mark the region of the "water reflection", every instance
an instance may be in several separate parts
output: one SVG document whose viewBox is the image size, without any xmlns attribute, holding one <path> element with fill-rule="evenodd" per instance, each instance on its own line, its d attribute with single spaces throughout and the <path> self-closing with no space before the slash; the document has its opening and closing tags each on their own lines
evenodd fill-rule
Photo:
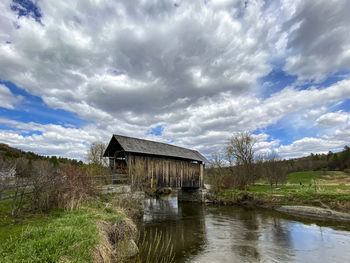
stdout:
<svg viewBox="0 0 350 263">
<path fill-rule="evenodd" d="M 145 214 L 142 225 L 146 231 L 161 231 L 163 235 L 171 240 L 176 253 L 176 262 L 278 262 L 349 262 L 350 254 L 350 232 L 329 227 L 318 226 L 314 224 L 308 225 L 266 210 L 250 209 L 239 207 L 217 207 L 188 203 L 178 203 L 176 197 L 162 200 L 151 199 L 146 201 L 145 208 Z"/>
<path fill-rule="evenodd" d="M 205 222 L 204 207 L 197 204 L 187 203 L 177 203 L 177 196 L 172 196 L 165 199 L 148 199 L 145 203 L 145 211 L 143 221 L 143 228 L 149 233 L 161 233 L 164 242 L 170 238 L 176 255 L 177 262 L 183 262 L 182 260 L 190 255 L 198 254 L 206 243 Z"/>
</svg>

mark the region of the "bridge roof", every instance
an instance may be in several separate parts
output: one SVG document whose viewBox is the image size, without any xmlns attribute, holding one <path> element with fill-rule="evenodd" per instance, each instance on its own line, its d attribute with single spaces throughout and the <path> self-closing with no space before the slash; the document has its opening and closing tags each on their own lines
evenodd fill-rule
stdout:
<svg viewBox="0 0 350 263">
<path fill-rule="evenodd" d="M 136 153 L 151 155 L 163 156 L 172 157 L 190 160 L 197 161 L 202 161 L 206 163 L 207 159 L 197 151 L 189 149 L 164 143 L 124 136 L 118 135 L 113 135 L 107 148 L 104 154 L 105 157 L 113 157 L 117 147 L 118 143 L 125 152 Z"/>
</svg>

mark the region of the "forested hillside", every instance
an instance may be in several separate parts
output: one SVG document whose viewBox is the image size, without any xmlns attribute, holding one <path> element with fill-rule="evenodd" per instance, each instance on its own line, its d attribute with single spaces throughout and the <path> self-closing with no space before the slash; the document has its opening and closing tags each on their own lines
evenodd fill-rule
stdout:
<svg viewBox="0 0 350 263">
<path fill-rule="evenodd" d="M 52 162 L 53 164 L 57 166 L 59 164 L 69 163 L 73 165 L 83 165 L 83 162 L 72 159 L 65 158 L 53 156 L 44 156 L 36 154 L 32 152 L 28 152 L 20 150 L 16 148 L 10 147 L 10 146 L 6 144 L 0 143 L 0 160 L 6 160 L 8 161 L 17 159 L 22 158 L 33 161 L 36 160 L 44 160 Z"/>
</svg>

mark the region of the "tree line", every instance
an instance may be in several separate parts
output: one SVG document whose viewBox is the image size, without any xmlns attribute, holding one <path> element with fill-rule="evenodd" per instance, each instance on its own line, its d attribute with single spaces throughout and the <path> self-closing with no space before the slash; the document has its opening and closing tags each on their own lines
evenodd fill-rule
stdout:
<svg viewBox="0 0 350 263">
<path fill-rule="evenodd" d="M 350 172 L 350 148 L 346 145 L 343 151 L 335 153 L 330 152 L 327 154 L 310 154 L 310 156 L 286 160 L 280 158 L 276 152 L 272 152 L 264 154 L 257 154 L 254 150 L 254 146 L 256 141 L 250 132 L 241 132 L 234 135 L 229 139 L 223 152 L 213 154 L 209 166 L 206 170 L 206 175 L 214 190 L 218 191 L 222 188 L 230 188 L 247 189 L 248 186 L 253 184 L 259 179 L 264 179 L 269 183 L 271 187 L 285 183 L 287 178 L 287 174 L 293 172 L 315 170 L 338 170 Z"/>
<path fill-rule="evenodd" d="M 54 156 L 45 156 L 39 155 L 29 151 L 22 151 L 22 150 L 11 147 L 6 144 L 0 143 L 0 155 L 1 159 L 9 160 L 13 160 L 21 158 L 26 159 L 32 161 L 42 160 L 51 162 L 53 165 L 57 166 L 61 164 L 69 163 L 73 165 L 84 165 L 84 163 L 80 160 L 79 162 L 78 160 L 61 157 Z"/>
</svg>

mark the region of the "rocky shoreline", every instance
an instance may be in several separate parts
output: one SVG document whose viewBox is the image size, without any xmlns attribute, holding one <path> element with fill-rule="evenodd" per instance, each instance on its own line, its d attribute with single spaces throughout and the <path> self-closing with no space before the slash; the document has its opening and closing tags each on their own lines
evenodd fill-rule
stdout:
<svg viewBox="0 0 350 263">
<path fill-rule="evenodd" d="M 350 222 L 350 214 L 322 208 L 309 206 L 290 206 L 284 205 L 286 206 L 280 206 L 273 209 L 279 212 L 296 216 L 297 216 L 320 219 L 325 220 L 327 219 L 337 221 L 345 221 Z"/>
</svg>

